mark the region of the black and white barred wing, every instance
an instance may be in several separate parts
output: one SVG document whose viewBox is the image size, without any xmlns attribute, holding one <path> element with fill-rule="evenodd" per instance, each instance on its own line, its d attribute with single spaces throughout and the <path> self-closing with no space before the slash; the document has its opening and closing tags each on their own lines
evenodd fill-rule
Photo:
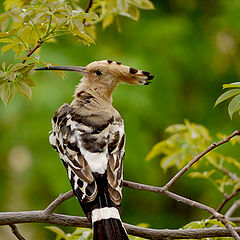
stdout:
<svg viewBox="0 0 240 240">
<path fill-rule="evenodd" d="M 54 116 L 52 120 L 52 127 L 53 125 L 52 133 L 49 138 L 51 144 L 57 151 L 67 171 L 69 179 L 76 196 L 78 197 L 80 201 L 85 202 L 94 200 L 97 194 L 97 186 L 89 165 L 82 154 L 81 149 L 78 142 L 79 140 L 79 136 L 86 132 L 87 126 L 79 124 L 76 122 L 72 121 L 72 117 L 71 113 L 72 109 L 68 104 L 64 104 L 63 106 L 58 109 Z"/>
<path fill-rule="evenodd" d="M 124 125 L 122 120 L 118 120 L 120 121 L 114 123 L 111 127 L 111 129 L 110 133 L 111 139 L 109 145 L 108 144 L 109 157 L 107 169 L 108 187 L 109 194 L 111 199 L 116 205 L 120 205 L 121 203 L 122 197 L 123 175 L 123 160 L 125 152 L 125 140 Z"/>
</svg>

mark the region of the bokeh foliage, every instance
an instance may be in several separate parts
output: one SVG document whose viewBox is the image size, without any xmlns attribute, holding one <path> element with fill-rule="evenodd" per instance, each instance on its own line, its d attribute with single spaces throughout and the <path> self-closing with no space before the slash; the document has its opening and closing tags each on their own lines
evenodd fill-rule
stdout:
<svg viewBox="0 0 240 240">
<path fill-rule="evenodd" d="M 231 123 L 227 114 L 227 106 L 225 102 L 213 109 L 214 103 L 221 93 L 221 85 L 240 81 L 239 42 L 240 30 L 238 21 L 240 8 L 239 1 L 217 0 L 188 1 L 180 0 L 153 1 L 156 9 L 152 11 L 141 11 L 141 17 L 137 23 L 114 13 L 114 22 L 103 33 L 101 25 L 96 25 L 96 45 L 86 46 L 74 39 L 72 35 L 60 36 L 54 41 L 42 46 L 40 55 L 42 60 L 59 65 L 85 65 L 94 60 L 110 59 L 120 61 L 133 67 L 150 71 L 156 76 L 152 85 L 147 87 L 119 86 L 114 95 L 114 105 L 125 119 L 125 129 L 127 134 L 126 155 L 124 166 L 124 179 L 161 186 L 178 170 L 174 167 L 170 167 L 164 172 L 159 166 L 160 156 L 147 162 L 145 158 L 154 144 L 170 137 L 164 130 L 170 125 L 182 122 L 186 118 L 192 123 L 200 124 L 208 129 L 212 141 L 218 141 L 217 132 L 228 134 L 239 127 L 239 117 L 234 115 Z M 36 86 L 32 88 L 33 93 L 31 102 L 17 95 L 9 104 L 7 108 L 2 104 L 0 108 L 0 211 L 16 211 L 43 208 L 60 193 L 70 189 L 65 171 L 48 142 L 48 133 L 51 128 L 50 120 L 54 112 L 62 103 L 71 101 L 74 88 L 81 77 L 73 73 L 67 73 L 66 80 L 62 80 L 52 73 L 39 73 L 32 76 Z M 209 216 L 202 211 L 181 204 L 162 196 L 130 189 L 124 189 L 124 195 L 122 217 L 125 222 L 135 224 L 146 222 L 156 228 L 179 228 L 192 221 L 200 221 Z M 219 206 L 223 195 L 205 179 L 190 178 L 184 176 L 174 184 L 172 190 L 183 195 L 215 207 Z M 55 239 L 56 235 L 51 233 L 40 225 L 25 225 L 20 227 L 28 239 Z M 69 199 L 57 211 L 81 216 L 80 207 L 75 199 Z M 239 154 L 238 145 L 227 144 L 218 149 L 218 153 L 238 159 Z M 16 59 L 11 50 L 1 55 L 1 63 L 5 58 L 7 65 L 20 62 L 24 59 Z M 8 229 L 1 228 L 0 239 L 12 239 Z M 202 165 L 198 172 L 203 173 L 206 169 Z M 120 21 L 121 34 L 116 31 Z M 73 232 L 75 229 L 64 229 L 64 232 Z M 235 166 L 231 168 L 239 174 Z M 88 6 L 86 0 L 84 10 Z M 6 46 L 2 42 L 1 47 Z"/>
</svg>

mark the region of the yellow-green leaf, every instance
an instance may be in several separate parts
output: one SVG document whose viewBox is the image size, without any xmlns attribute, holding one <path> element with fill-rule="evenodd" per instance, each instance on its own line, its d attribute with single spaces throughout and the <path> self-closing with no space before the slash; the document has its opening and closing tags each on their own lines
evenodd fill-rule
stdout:
<svg viewBox="0 0 240 240">
<path fill-rule="evenodd" d="M 240 82 L 235 82 L 233 83 L 227 84 L 223 84 L 223 89 L 230 88 L 240 88 Z"/>
<path fill-rule="evenodd" d="M 27 85 L 31 87 L 34 86 L 35 86 L 35 85 L 34 81 L 30 78 L 24 77 L 25 78 L 21 79 L 21 82 L 23 82 L 27 84 Z"/>
<path fill-rule="evenodd" d="M 7 106 L 10 101 L 14 95 L 15 91 L 14 87 L 12 82 L 10 82 L 6 84 L 1 88 L 1 98 L 4 104 Z"/>
<path fill-rule="evenodd" d="M 230 118 L 232 119 L 233 114 L 238 111 L 240 110 L 240 94 L 236 96 L 231 100 L 231 101 L 228 107 L 228 110 Z"/>
<path fill-rule="evenodd" d="M 106 17 L 102 20 L 102 27 L 104 31 L 108 26 L 112 24 L 114 20 L 114 15 L 112 14 Z"/>
<path fill-rule="evenodd" d="M 2 66 L 2 68 L 5 72 L 7 65 L 6 61 L 3 61 Z"/>
<path fill-rule="evenodd" d="M 31 88 L 27 84 L 23 82 L 18 81 L 16 82 L 15 83 L 15 87 L 18 93 L 23 96 L 29 99 L 31 99 L 32 93 L 32 92 Z"/>
<path fill-rule="evenodd" d="M 10 44 L 4 45 L 1 49 L 3 55 L 6 51 L 7 51 L 15 47 L 15 43 L 14 44 Z"/>
<path fill-rule="evenodd" d="M 14 65 L 11 69 L 11 71 L 16 71 L 26 68 L 26 64 L 20 63 L 18 63 Z"/>
<path fill-rule="evenodd" d="M 231 90 L 230 90 L 224 93 L 217 99 L 215 104 L 214 107 L 220 103 L 240 93 L 240 89 L 233 89 Z"/>
<path fill-rule="evenodd" d="M 74 25 L 78 30 L 78 31 L 82 32 L 84 27 L 84 24 L 78 19 L 72 19 Z"/>
<path fill-rule="evenodd" d="M 139 8 L 145 9 L 147 10 L 154 9 L 154 7 L 153 3 L 148 0 L 130 0 L 132 1 L 128 1 L 133 4 Z"/>
<path fill-rule="evenodd" d="M 5 43 L 15 43 L 12 39 L 8 38 L 0 38 L 0 42 Z"/>
<path fill-rule="evenodd" d="M 59 237 L 66 239 L 66 235 L 63 230 L 58 227 L 52 226 L 46 226 L 48 227 L 44 227 L 46 228 L 57 234 Z"/>
</svg>

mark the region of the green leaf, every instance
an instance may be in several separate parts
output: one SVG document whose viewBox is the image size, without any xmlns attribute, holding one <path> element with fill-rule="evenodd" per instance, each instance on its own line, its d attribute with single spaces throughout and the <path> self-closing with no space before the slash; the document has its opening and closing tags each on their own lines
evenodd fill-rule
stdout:
<svg viewBox="0 0 240 240">
<path fill-rule="evenodd" d="M 15 87 L 18 93 L 24 97 L 29 98 L 27 99 L 31 99 L 32 93 L 32 92 L 31 88 L 27 84 L 23 82 L 18 81 L 16 82 L 15 83 Z"/>
<path fill-rule="evenodd" d="M 22 79 L 21 78 L 21 82 L 23 82 L 27 84 L 27 85 L 31 87 L 34 86 L 35 86 L 35 83 L 34 82 L 31 78 L 25 77 Z"/>
<path fill-rule="evenodd" d="M 0 32 L 0 38 L 3 37 L 10 37 L 14 35 L 17 31 L 17 29 L 12 29 L 14 30 L 11 30 L 7 32 Z"/>
<path fill-rule="evenodd" d="M 12 82 L 8 82 L 8 83 L 4 85 L 1 89 L 1 98 L 3 102 L 5 105 L 6 107 L 14 95 L 15 91 L 14 87 Z"/>
<path fill-rule="evenodd" d="M 230 88 L 240 88 L 240 82 L 235 82 L 233 83 L 227 84 L 223 84 L 223 89 Z"/>
<path fill-rule="evenodd" d="M 104 31 L 108 26 L 112 24 L 114 20 L 114 15 L 112 14 L 104 18 L 102 22 L 102 27 Z"/>
<path fill-rule="evenodd" d="M 11 69 L 11 71 L 18 71 L 23 69 L 26 68 L 27 65 L 22 63 L 18 63 L 14 65 L 13 65 Z"/>
<path fill-rule="evenodd" d="M 217 226 L 223 227 L 225 226 L 221 223 L 222 222 L 216 219 L 208 219 L 210 220 L 206 220 L 206 224 L 219 225 Z"/>
<path fill-rule="evenodd" d="M 83 43 L 88 45 L 89 47 L 90 43 L 94 43 L 93 37 L 92 39 L 89 35 L 88 35 L 83 32 L 75 31 L 74 30 L 75 35 L 74 33 L 75 37 L 77 37 L 78 40 L 83 42 Z"/>
<path fill-rule="evenodd" d="M 44 227 L 46 228 L 53 232 L 57 234 L 58 237 L 61 237 L 58 239 L 64 238 L 62 239 L 66 239 L 66 235 L 63 230 L 57 227 L 53 226 L 46 226 L 48 227 Z"/>
<path fill-rule="evenodd" d="M 0 42 L 5 43 L 15 43 L 12 39 L 8 38 L 0 38 Z"/>
<path fill-rule="evenodd" d="M 7 82 L 5 79 L 0 79 L 0 88 L 2 88 Z M 0 91 L 1 91 L 1 90 L 0 89 Z"/>
<path fill-rule="evenodd" d="M 0 79 L 5 77 L 6 75 L 6 73 L 1 70 L 0 71 Z"/>
<path fill-rule="evenodd" d="M 7 65 L 6 61 L 3 61 L 2 66 L 2 68 L 5 72 Z"/>
<path fill-rule="evenodd" d="M 78 19 L 72 19 L 74 26 L 79 30 L 77 31 L 82 32 L 84 27 L 84 24 Z"/>
<path fill-rule="evenodd" d="M 166 148 L 166 144 L 165 141 L 162 141 L 154 145 L 152 149 L 148 154 L 146 157 L 146 161 L 149 161 L 154 158 L 160 154 L 161 154 L 162 150 L 164 150 Z"/>
<path fill-rule="evenodd" d="M 231 101 L 228 107 L 228 110 L 230 118 L 232 119 L 233 114 L 238 111 L 240 110 L 240 94 L 236 96 L 231 100 Z"/>
<path fill-rule="evenodd" d="M 130 18 L 131 18 L 136 21 L 139 20 L 140 13 L 138 8 L 132 5 L 130 5 L 128 9 L 128 12 L 125 14 L 124 15 Z M 123 15 L 122 13 L 121 15 Z"/>
<path fill-rule="evenodd" d="M 148 0 L 130 0 L 129 2 L 136 6 L 136 7 L 148 10 L 154 9 L 154 5 Z"/>
<path fill-rule="evenodd" d="M 15 47 L 16 46 L 15 42 L 14 44 L 8 44 L 4 46 L 1 48 L 2 54 L 3 54 L 9 50 Z"/>
<path fill-rule="evenodd" d="M 230 90 L 224 93 L 217 99 L 215 104 L 214 107 L 223 101 L 224 101 L 240 93 L 240 89 L 234 89 Z"/>
</svg>

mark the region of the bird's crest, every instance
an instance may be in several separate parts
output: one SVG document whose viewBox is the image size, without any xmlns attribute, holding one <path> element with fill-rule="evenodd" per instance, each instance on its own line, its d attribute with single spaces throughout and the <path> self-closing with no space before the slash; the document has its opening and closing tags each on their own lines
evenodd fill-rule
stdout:
<svg viewBox="0 0 240 240">
<path fill-rule="evenodd" d="M 90 72 L 95 72 L 99 70 L 100 69 L 104 69 L 109 72 L 113 75 L 117 77 L 123 82 L 131 84 L 142 85 L 147 85 L 152 82 L 149 81 L 155 77 L 149 73 L 151 72 L 136 69 L 122 64 L 121 62 L 117 62 L 110 60 L 103 60 L 101 61 L 96 61 L 91 63 L 86 66 L 86 70 Z"/>
</svg>

